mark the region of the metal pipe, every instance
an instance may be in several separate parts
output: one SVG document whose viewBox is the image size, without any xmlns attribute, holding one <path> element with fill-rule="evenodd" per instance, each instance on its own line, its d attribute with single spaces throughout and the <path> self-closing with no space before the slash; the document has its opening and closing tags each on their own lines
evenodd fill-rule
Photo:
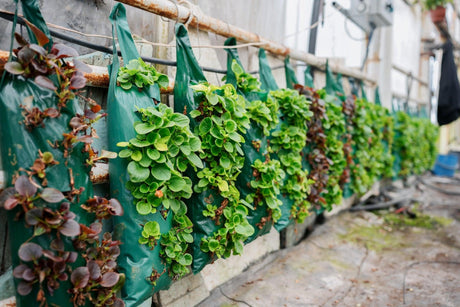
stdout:
<svg viewBox="0 0 460 307">
<path fill-rule="evenodd" d="M 326 59 L 320 59 L 306 52 L 291 49 L 279 43 L 263 38 L 256 34 L 232 25 L 220 20 L 204 14 L 200 10 L 193 7 L 190 9 L 168 0 L 116 0 L 116 1 L 180 22 L 188 24 L 193 27 L 197 27 L 201 30 L 211 32 L 226 37 L 234 37 L 238 40 L 245 43 L 265 43 L 261 47 L 273 54 L 283 56 L 290 55 L 291 59 L 301 61 L 318 68 L 324 71 L 326 63 Z M 377 82 L 360 71 L 354 69 L 331 64 L 330 67 L 333 72 L 348 76 L 365 81 L 373 85 Z"/>
<path fill-rule="evenodd" d="M 314 25 L 318 22 L 322 3 L 322 0 L 314 0 L 313 8 L 312 11 L 311 20 L 310 24 L 312 28 L 310 30 L 308 49 L 308 52 L 314 55 L 316 52 L 317 32 L 318 28 L 317 26 L 313 27 L 313 25 Z"/>
<path fill-rule="evenodd" d="M 395 70 L 407 76 L 410 76 L 421 85 L 427 87 L 429 87 L 428 82 L 417 77 L 412 74 L 411 72 L 404 69 L 394 64 L 393 63 L 392 68 Z"/>
</svg>

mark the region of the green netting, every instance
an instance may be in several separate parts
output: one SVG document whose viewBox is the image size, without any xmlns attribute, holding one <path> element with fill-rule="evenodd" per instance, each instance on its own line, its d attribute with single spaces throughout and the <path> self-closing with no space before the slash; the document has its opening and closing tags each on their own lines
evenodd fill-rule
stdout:
<svg viewBox="0 0 460 307">
<path fill-rule="evenodd" d="M 155 292 L 168 287 L 171 281 L 167 273 L 158 278 L 154 287 L 149 278 L 153 271 L 160 273 L 164 272 L 165 266 L 160 259 L 159 253 L 161 245 L 157 244 L 153 250 L 138 242 L 144 224 L 149 221 L 159 222 L 161 234 L 168 232 L 171 227 L 172 214 L 168 215 L 167 219 L 163 218 L 160 212 L 147 215 L 141 215 L 137 212 L 131 192 L 127 190 L 126 185 L 129 180 L 127 169 L 128 159 L 117 158 L 110 161 L 109 166 L 111 197 L 118 199 L 124 208 L 124 216 L 114 218 L 114 232 L 115 238 L 122 241 L 121 252 L 118 262 L 120 272 L 125 274 L 126 281 L 122 291 L 122 298 L 127 306 L 138 306 Z M 108 95 L 108 109 L 109 151 L 120 152 L 117 142 L 125 142 L 137 136 L 133 126 L 136 121 L 140 121 L 140 115 L 136 112 L 137 108 L 155 107 L 154 101 L 160 101 L 160 91 L 157 83 L 141 91 L 135 86 L 128 90 L 123 89 L 117 85 L 117 76 L 120 65 L 118 58 L 114 38 L 114 49 L 113 62 L 109 68 L 110 74 L 110 83 Z M 112 30 L 117 33 L 118 41 L 123 59 L 126 64 L 131 60 L 139 58 L 126 18 L 126 8 L 121 4 L 116 4 L 111 12 L 110 19 L 112 23 Z"/>
<path fill-rule="evenodd" d="M 29 131 L 23 123 L 24 117 L 20 106 L 29 103 L 28 107 L 43 110 L 57 107 L 59 100 L 53 91 L 39 86 L 31 79 L 27 79 L 21 76 L 14 76 L 4 71 L 4 76 L 0 85 L 0 126 L 1 152 L 6 186 L 12 186 L 13 175 L 26 174 L 21 169 L 29 169 L 39 156 L 39 152 L 51 152 L 58 164 L 46 169 L 47 187 L 57 189 L 63 192 L 69 192 L 71 188 L 69 169 L 73 170 L 74 187 L 85 189 L 77 200 L 77 197 L 71 205 L 70 210 L 76 214 L 76 221 L 86 224 L 88 220 L 87 212 L 80 208 L 80 204 L 86 201 L 92 194 L 92 184 L 89 179 L 89 169 L 85 164 L 88 155 L 82 153 L 83 143 L 76 144 L 66 159 L 62 147 L 57 148 L 53 145 L 54 141 L 62 142 L 62 134 L 70 131 L 69 122 L 77 113 L 82 114 L 82 110 L 77 99 L 68 101 L 66 107 L 61 109 L 61 115 L 57 118 L 45 119 L 43 127 L 36 127 Z M 36 243 L 49 251 L 51 241 L 56 238 L 56 233 L 44 234 L 33 238 L 34 229 L 26 226 L 23 218 L 17 219 L 17 215 L 23 210 L 18 207 L 8 212 L 8 230 L 11 235 L 12 262 L 14 267 L 18 266 L 22 261 L 18 258 L 18 251 L 22 243 L 27 241 Z M 38 1 L 34 0 L 21 1 L 25 17 L 45 33 L 49 33 L 38 7 Z M 52 297 L 45 288 L 45 293 L 48 304 L 66 306 L 71 305 L 70 296 L 67 291 L 72 287 L 70 281 L 62 281 Z M 36 299 L 39 288 L 35 285 L 33 291 L 27 296 L 16 295 L 16 305 L 20 307 L 36 306 L 38 304 Z M 38 200 L 33 203 L 38 207 L 58 208 L 60 204 L 52 204 Z M 70 238 L 62 236 L 66 251 L 75 251 Z M 83 264 L 82 259 L 78 259 L 76 263 L 70 265 L 74 268 Z M 34 175 L 35 182 L 41 183 L 40 179 Z M 32 41 L 36 41 L 34 35 L 30 32 Z M 20 280 L 15 279 L 16 287 Z"/>
</svg>

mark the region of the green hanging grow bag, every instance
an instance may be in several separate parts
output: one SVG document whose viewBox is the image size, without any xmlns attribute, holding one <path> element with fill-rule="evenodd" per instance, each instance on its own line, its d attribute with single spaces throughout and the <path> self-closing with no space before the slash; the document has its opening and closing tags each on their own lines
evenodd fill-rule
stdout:
<svg viewBox="0 0 460 307">
<path fill-rule="evenodd" d="M 246 244 L 252 241 L 256 238 L 269 232 L 273 224 L 272 215 L 266 202 L 272 202 L 272 207 L 279 211 L 275 214 L 280 214 L 279 202 L 274 190 L 265 189 L 270 193 L 266 195 L 255 195 L 256 191 L 252 185 L 262 179 L 253 175 L 260 173 L 253 167 L 257 161 L 264 162 L 269 160 L 267 148 L 268 142 L 269 131 L 264 131 L 263 127 L 259 124 L 257 117 L 250 116 L 250 126 L 244 136 L 245 141 L 242 147 L 245 159 L 243 168 L 237 179 L 236 186 L 240 193 L 241 199 L 245 199 L 255 208 L 250 210 L 247 218 L 249 223 L 254 227 L 255 231 L 253 235 L 246 240 Z M 261 110 L 251 110 L 251 104 L 261 102 L 259 107 L 267 106 L 268 92 L 260 90 L 260 82 L 248 74 L 245 73 L 238 55 L 236 48 L 227 48 L 227 82 L 232 84 L 238 91 L 243 96 L 247 99 L 247 108 L 250 115 Z M 269 174 L 258 174 L 262 177 L 267 177 L 271 175 L 284 177 L 284 172 L 280 171 L 278 162 L 278 168 L 274 165 L 266 170 Z M 274 126 L 272 122 L 278 122 L 277 107 L 273 106 L 276 110 L 271 119 L 267 126 Z M 236 38 L 230 38 L 226 40 L 225 45 L 231 46 L 236 44 Z M 266 70 L 262 70 L 262 74 L 269 78 L 271 74 L 267 74 Z M 272 174 L 275 169 L 282 174 Z M 247 85 L 240 82 L 243 81 L 249 81 Z M 271 161 L 272 165 L 277 162 Z M 241 71 L 235 70 L 239 67 Z M 273 78 L 270 82 L 274 82 Z"/>
<path fill-rule="evenodd" d="M 195 134 L 201 138 L 203 151 L 200 155 L 203 159 L 204 170 L 190 176 L 195 184 L 194 188 L 195 192 L 187 202 L 188 208 L 188 215 L 193 224 L 193 255 L 192 272 L 197 273 L 206 265 L 218 257 L 229 257 L 232 253 L 241 254 L 243 247 L 243 241 L 253 233 L 253 228 L 246 222 L 247 209 L 239 203 L 239 193 L 235 186 L 235 181 L 244 160 L 241 144 L 244 138 L 241 134 L 245 132 L 249 122 L 242 98 L 238 96 L 235 89 L 230 85 L 220 87 L 208 84 L 199 66 L 193 53 L 185 26 L 177 24 L 175 29 L 176 35 L 177 68 L 174 92 L 174 107 L 177 112 L 182 112 L 188 116 Z M 229 134 L 230 138 L 225 135 L 225 143 L 229 143 L 224 146 L 224 137 L 222 133 Z"/>
<path fill-rule="evenodd" d="M 261 48 L 259 51 L 259 71 L 261 84 L 261 88 L 268 91 L 273 94 L 275 92 L 279 90 L 278 86 L 273 75 L 266 56 L 265 50 Z M 293 202 L 288 195 L 282 194 L 284 193 L 279 193 L 277 197 L 282 203 L 281 208 L 281 217 L 275 222 L 274 226 L 276 230 L 280 231 L 289 225 L 293 221 L 290 219 L 291 215 L 291 209 Z M 270 134 L 269 139 L 270 141 L 272 138 L 272 133 L 280 130 L 283 122 L 280 118 L 283 116 L 281 111 L 279 111 L 278 117 L 280 117 L 277 127 L 272 130 Z M 274 153 L 270 154 L 272 160 L 279 160 L 279 156 Z M 287 173 L 281 185 L 282 188 L 289 175 Z M 276 99 L 274 96 L 272 99 Z"/>
<path fill-rule="evenodd" d="M 20 75 L 11 75 L 5 70 L 0 85 L 0 129 L 1 153 L 6 186 L 11 187 L 13 178 L 19 175 L 25 175 L 25 170 L 33 172 L 29 177 L 40 186 L 36 192 L 44 194 L 46 188 L 53 188 L 63 192 L 76 191 L 71 188 L 81 189 L 81 194 L 74 198 L 70 206 L 70 211 L 76 215 L 75 221 L 86 224 L 88 220 L 87 212 L 80 208 L 80 204 L 85 202 L 92 193 L 92 184 L 89 179 L 89 169 L 85 164 L 88 155 L 82 153 L 83 143 L 78 143 L 70 149 L 66 158 L 63 148 L 55 146 L 55 142 L 61 144 L 64 133 L 70 133 L 69 121 L 77 114 L 83 114 L 82 110 L 77 99 L 66 100 L 66 105 L 60 109 L 60 116 L 56 118 L 45 118 L 41 125 L 26 127 L 25 114 L 36 107 L 39 111 L 44 111 L 49 108 L 57 108 L 59 100 L 54 91 L 40 86 L 30 78 L 26 78 Z M 27 255 L 19 251 L 22 244 L 26 242 L 38 244 L 44 249 L 51 250 L 50 243 L 57 238 L 57 230 L 46 234 L 36 227 L 26 226 L 23 210 L 19 204 L 8 212 L 8 232 L 12 234 L 10 242 L 11 246 L 13 267 L 17 267 L 21 264 L 26 264 L 29 268 L 32 261 L 24 261 Z M 59 281 L 59 286 L 52 295 L 47 288 L 46 281 L 43 282 L 44 296 L 49 305 L 67 306 L 71 305 L 70 296 L 68 291 L 73 285 L 68 281 Z M 15 278 L 15 284 L 19 292 L 16 296 L 16 305 L 20 307 L 37 306 L 38 282 L 36 278 L 30 293 L 24 286 L 24 279 Z M 36 0 L 21 1 L 25 18 L 33 24 L 45 34 L 49 33 L 40 11 Z M 54 160 L 60 164 L 46 166 L 46 177 L 37 176 L 31 168 L 34 163 L 40 157 L 40 153 L 50 152 Z M 62 201 L 43 200 L 43 195 L 41 199 L 33 200 L 35 208 L 49 208 L 54 212 L 59 208 Z M 70 237 L 61 235 L 64 249 L 70 252 L 75 251 Z M 78 258 L 76 262 L 67 264 L 74 268 L 82 265 L 82 259 Z M 28 28 L 31 41 L 38 44 L 35 34 Z M 50 47 L 52 43 L 51 38 L 44 47 Z M 40 261 L 46 259 L 41 252 Z M 67 277 L 71 276 L 66 269 Z M 18 255 L 22 253 L 22 261 Z"/>
<path fill-rule="evenodd" d="M 127 306 L 138 306 L 148 299 L 157 291 L 169 287 L 171 280 L 160 258 L 161 238 L 153 249 L 144 244 L 139 244 L 139 238 L 143 230 L 143 226 L 148 222 L 158 222 L 162 235 L 170 230 L 172 221 L 172 213 L 168 214 L 166 220 L 159 211 L 154 214 L 140 215 L 137 210 L 132 193 L 126 186 L 130 178 L 127 171 L 128 163 L 127 159 L 116 158 L 110 161 L 109 168 L 111 196 L 119 200 L 124 209 L 124 216 L 114 218 L 114 233 L 116 238 L 121 241 L 119 263 L 120 272 L 125 274 L 126 278 L 125 284 L 122 290 L 122 298 Z M 109 151 L 119 152 L 121 148 L 116 145 L 121 142 L 126 142 L 136 137 L 136 132 L 134 128 L 134 123 L 141 120 L 141 115 L 135 111 L 139 108 L 155 107 L 155 102 L 160 102 L 160 93 L 158 84 L 156 83 L 140 90 L 134 85 L 126 91 L 117 84 L 117 78 L 120 66 L 114 42 L 113 64 L 109 67 L 110 75 L 110 83 L 108 95 L 108 109 Z M 121 4 L 115 4 L 110 16 L 113 31 L 117 33 L 119 45 L 125 65 L 139 58 L 126 18 L 126 8 Z"/>
<path fill-rule="evenodd" d="M 290 63 L 290 58 L 291 57 L 287 56 L 284 61 L 285 70 L 286 86 L 289 89 L 293 89 L 294 87 L 294 85 L 299 84 L 296 74 L 294 69 Z"/>
</svg>

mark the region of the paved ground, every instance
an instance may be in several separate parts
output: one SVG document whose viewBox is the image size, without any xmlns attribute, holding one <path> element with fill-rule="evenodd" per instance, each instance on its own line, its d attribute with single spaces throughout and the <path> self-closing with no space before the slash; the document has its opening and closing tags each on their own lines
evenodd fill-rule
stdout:
<svg viewBox="0 0 460 307">
<path fill-rule="evenodd" d="M 212 295 L 198 306 L 349 306 L 460 306 L 460 196 L 447 195 L 422 184 L 414 184 L 411 189 L 399 190 L 400 195 L 411 195 L 421 200 L 415 212 L 418 217 L 414 218 L 381 210 L 377 214 L 364 211 L 342 213 L 327 220 L 323 225 L 319 225 L 309 237 L 296 246 L 270 255 L 261 262 L 251 267 L 248 271 L 213 291 Z M 460 192 L 460 181 L 455 184 L 436 184 L 443 189 Z M 437 178 L 424 178 L 431 181 Z"/>
</svg>

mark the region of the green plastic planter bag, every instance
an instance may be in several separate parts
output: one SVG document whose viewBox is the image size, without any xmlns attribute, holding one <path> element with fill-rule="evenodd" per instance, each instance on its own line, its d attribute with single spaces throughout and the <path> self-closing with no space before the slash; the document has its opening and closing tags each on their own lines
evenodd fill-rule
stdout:
<svg viewBox="0 0 460 307">
<path fill-rule="evenodd" d="M 252 166 L 256 160 L 265 161 L 265 157 L 268 153 L 267 148 L 268 140 L 268 136 L 264 134 L 262 127 L 256 122 L 251 120 L 250 127 L 244 135 L 245 141 L 242 146 L 245 159 L 243 168 L 237 179 L 236 186 L 240 193 L 241 199 L 246 199 L 247 195 L 256 192 L 249 185 L 252 180 L 256 180 L 253 174 L 254 170 Z M 232 69 L 232 64 L 234 60 L 244 71 L 236 48 L 225 48 L 228 54 L 227 59 L 227 82 L 233 85 L 241 95 L 245 97 L 250 102 L 258 100 L 265 102 L 268 98 L 268 93 L 265 91 L 245 91 L 238 85 L 236 76 Z M 271 222 L 261 223 L 262 218 L 267 217 L 268 208 L 266 204 L 262 205 L 259 204 L 254 210 L 250 210 L 247 218 L 249 223 L 253 226 L 255 231 L 253 235 L 248 238 L 245 242 L 246 244 L 252 241 L 256 238 L 269 232 L 273 223 Z M 225 43 L 226 46 L 231 46 L 236 44 L 236 38 L 228 38 Z M 260 72 L 270 79 L 270 76 L 274 79 L 270 72 L 264 69 Z M 260 147 L 258 149 L 254 147 L 254 142 L 258 143 Z M 264 68 L 263 63 L 261 68 Z"/>
<path fill-rule="evenodd" d="M 278 89 L 278 86 L 272 73 L 266 54 L 265 49 L 261 48 L 260 47 L 258 55 L 259 61 L 259 71 L 261 86 L 262 89 L 267 92 Z"/>
<path fill-rule="evenodd" d="M 294 69 L 290 63 L 290 58 L 291 57 L 287 56 L 284 61 L 285 71 L 286 83 L 286 87 L 290 89 L 293 89 L 295 84 L 299 84 L 296 74 Z"/>
<path fill-rule="evenodd" d="M 279 89 L 272 72 L 267 59 L 265 51 L 261 48 L 259 51 L 259 72 L 261 79 L 262 88 L 268 91 L 275 91 Z M 277 198 L 283 203 L 281 207 L 281 217 L 275 222 L 274 226 L 277 231 L 280 231 L 289 225 L 292 221 L 290 218 L 291 213 L 291 209 L 293 202 L 287 195 L 280 193 Z M 278 126 L 272 132 L 279 130 L 281 128 L 282 120 L 280 119 Z M 275 154 L 271 154 L 271 159 L 275 159 L 279 160 L 279 157 Z M 282 113 L 283 112 L 279 111 L 279 117 L 282 117 Z M 288 175 L 286 173 L 285 182 Z M 271 136 L 268 138 L 271 139 Z"/>
<path fill-rule="evenodd" d="M 307 66 L 304 72 L 305 87 L 306 86 L 312 88 L 314 88 L 314 81 L 313 76 L 311 70 L 311 66 Z"/>
<path fill-rule="evenodd" d="M 176 24 L 175 30 L 176 38 L 176 49 L 177 67 L 174 91 L 174 108 L 176 112 L 184 112 L 190 119 L 192 131 L 200 124 L 190 116 L 190 112 L 197 109 L 203 97 L 192 89 L 191 86 L 203 82 L 207 81 L 196 59 L 191 47 L 187 31 L 184 25 L 180 24 Z M 188 208 L 188 215 L 193 224 L 193 233 L 194 241 L 192 249 L 193 259 L 192 270 L 195 274 L 202 270 L 207 264 L 214 260 L 209 254 L 201 250 L 201 240 L 216 232 L 219 228 L 210 218 L 204 216 L 202 212 L 206 210 L 206 205 L 211 204 L 219 206 L 223 199 L 215 190 L 211 189 L 201 193 L 194 193 L 190 199 L 186 201 Z M 190 174 L 191 179 L 196 184 L 199 180 L 196 175 Z"/>
<path fill-rule="evenodd" d="M 379 91 L 379 87 L 377 86 L 375 90 L 375 94 L 374 98 L 375 100 L 375 104 L 381 106 L 381 103 Z"/>
<path fill-rule="evenodd" d="M 361 93 L 361 98 L 365 100 L 367 100 L 367 97 L 364 86 L 364 83 L 361 79 L 360 83 Z"/>
<path fill-rule="evenodd" d="M 161 261 L 159 254 L 161 245 L 158 243 L 153 250 L 138 242 L 144 224 L 149 221 L 159 222 L 161 234 L 168 232 L 171 226 L 172 213 L 164 220 L 160 213 L 145 215 L 138 214 L 131 192 L 127 190 L 126 185 L 129 180 L 127 169 L 128 160 L 119 158 L 111 160 L 109 166 L 111 197 L 118 199 L 124 208 L 124 216 L 114 218 L 114 230 L 116 239 L 122 240 L 121 252 L 118 263 L 120 272 L 125 273 L 126 281 L 122 290 L 122 298 L 127 306 L 137 306 L 152 296 L 154 292 L 168 287 L 171 281 L 167 273 L 163 274 L 165 267 Z M 136 137 L 136 132 L 133 126 L 134 122 L 140 121 L 140 116 L 136 112 L 137 108 L 143 108 L 155 106 L 154 101 L 160 101 L 160 92 L 157 83 L 141 91 L 135 86 L 128 90 L 123 89 L 117 85 L 117 76 L 120 65 L 116 51 L 116 46 L 114 45 L 113 64 L 109 67 L 110 75 L 110 83 L 108 95 L 108 110 L 109 150 L 116 152 L 121 151 L 116 143 L 125 142 Z M 126 64 L 131 60 L 139 58 L 126 18 L 126 8 L 121 4 L 115 4 L 110 16 L 113 32 L 116 30 L 123 60 Z M 154 287 L 149 279 L 153 270 L 161 274 Z"/>
<path fill-rule="evenodd" d="M 60 164 L 51 166 L 46 169 L 47 188 L 54 188 L 66 193 L 71 190 L 69 169 L 73 170 L 74 188 L 85 190 L 71 203 L 70 210 L 75 213 L 77 222 L 87 224 L 88 218 L 86 211 L 80 208 L 80 204 L 86 201 L 92 193 L 92 184 L 88 175 L 90 170 L 85 164 L 88 155 L 80 153 L 83 147 L 83 143 L 77 143 L 70 152 L 68 158 L 64 157 L 63 149 L 52 146 L 55 141 L 61 142 L 63 138 L 62 134 L 70 132 L 69 122 L 77 113 L 82 114 L 82 110 L 77 99 L 68 100 L 66 106 L 61 109 L 61 115 L 56 118 L 46 118 L 43 125 L 28 130 L 23 123 L 24 119 L 20 105 L 31 104 L 27 107 L 44 110 L 58 105 L 59 100 L 53 91 L 39 86 L 31 79 L 11 75 L 5 70 L 0 86 L 0 127 L 1 153 L 6 186 L 12 187 L 12 177 L 19 174 L 26 175 L 20 168 L 29 170 L 39 156 L 39 152 L 52 152 L 54 159 Z M 50 250 L 50 242 L 56 238 L 56 231 L 46 234 L 38 235 L 32 238 L 35 230 L 31 227 L 26 227 L 23 216 L 18 219 L 16 217 L 22 210 L 19 206 L 7 212 L 8 222 L 8 230 L 11 235 L 11 247 L 13 268 L 23 262 L 29 266 L 31 262 L 24 262 L 17 256 L 20 245 L 27 241 L 38 244 L 45 249 Z M 21 1 L 25 18 L 45 33 L 49 33 L 38 7 L 38 1 L 34 0 Z M 52 297 L 44 285 L 45 296 L 49 305 L 71 306 L 70 295 L 67 291 L 72 287 L 69 280 L 60 282 L 59 288 L 55 290 Z M 38 289 L 35 283 L 32 291 L 26 296 L 16 294 L 16 305 L 20 307 L 39 306 L 36 300 Z M 61 202 L 57 203 L 49 203 L 42 200 L 37 200 L 33 203 L 38 207 L 58 208 Z M 61 236 L 66 251 L 75 251 L 70 238 L 65 236 Z M 85 261 L 79 257 L 75 263 L 71 264 L 73 268 L 83 265 Z M 38 177 L 34 176 L 34 181 L 42 185 L 42 182 Z M 34 35 L 31 31 L 31 42 L 36 42 Z M 18 286 L 20 280 L 15 278 L 15 285 Z M 52 46 L 52 39 L 45 47 Z"/>
</svg>

